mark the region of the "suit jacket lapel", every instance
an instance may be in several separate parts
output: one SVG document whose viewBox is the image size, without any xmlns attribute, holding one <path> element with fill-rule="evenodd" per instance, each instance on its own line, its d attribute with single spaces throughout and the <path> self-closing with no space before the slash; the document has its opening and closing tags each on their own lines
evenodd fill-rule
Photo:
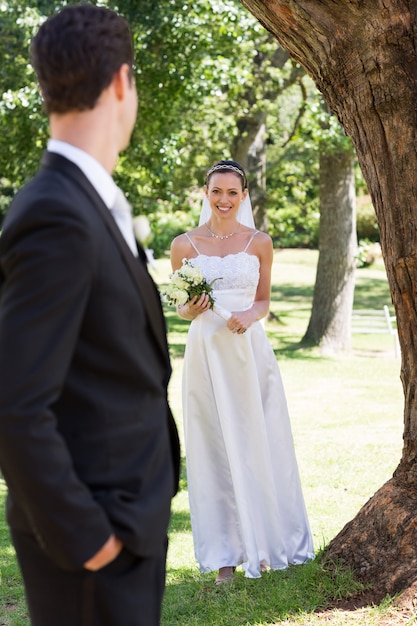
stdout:
<svg viewBox="0 0 417 626">
<path fill-rule="evenodd" d="M 139 258 L 134 257 L 109 210 L 103 202 L 99 195 L 78 167 L 67 159 L 55 153 L 45 152 L 42 159 L 42 164 L 48 167 L 54 167 L 63 171 L 73 178 L 83 188 L 102 217 L 110 233 L 115 240 L 136 286 L 142 297 L 143 304 L 147 313 L 148 321 L 164 359 L 169 364 L 168 348 L 167 343 L 165 322 L 160 301 L 159 292 L 146 267 L 146 255 L 138 244 Z"/>
<path fill-rule="evenodd" d="M 113 217 L 106 206 L 102 203 L 95 205 L 104 219 L 109 230 L 116 241 L 122 254 L 124 260 L 135 283 L 141 294 L 144 306 L 147 313 L 149 324 L 162 351 L 164 358 L 167 359 L 168 351 L 166 336 L 165 321 L 163 316 L 159 293 L 156 286 L 147 269 L 144 259 L 146 256 L 143 250 L 139 250 L 139 258 L 135 257 L 132 253 Z"/>
</svg>

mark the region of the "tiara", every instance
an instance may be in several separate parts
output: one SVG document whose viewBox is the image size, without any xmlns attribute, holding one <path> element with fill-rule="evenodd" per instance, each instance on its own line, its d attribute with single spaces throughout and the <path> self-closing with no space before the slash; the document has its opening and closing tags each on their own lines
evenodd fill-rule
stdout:
<svg viewBox="0 0 417 626">
<path fill-rule="evenodd" d="M 231 170 L 237 173 L 242 177 L 244 181 L 246 180 L 246 176 L 243 170 L 240 169 L 232 165 L 224 164 L 218 164 L 214 166 L 207 172 L 207 178 L 213 173 L 216 171 L 221 170 Z"/>
</svg>

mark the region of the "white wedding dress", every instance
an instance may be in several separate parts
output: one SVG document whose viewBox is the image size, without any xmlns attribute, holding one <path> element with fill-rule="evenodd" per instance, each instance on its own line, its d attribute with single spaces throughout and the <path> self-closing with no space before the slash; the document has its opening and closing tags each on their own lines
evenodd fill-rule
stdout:
<svg viewBox="0 0 417 626">
<path fill-rule="evenodd" d="M 184 427 L 190 509 L 196 559 L 202 572 L 210 572 L 225 566 L 242 566 L 247 577 L 260 577 L 261 564 L 272 569 L 283 569 L 292 564 L 300 564 L 314 558 L 313 544 L 300 483 L 285 395 L 277 362 L 261 322 L 256 322 L 243 334 L 232 334 L 222 317 L 210 310 L 196 317 L 190 325 L 184 362 L 183 389 Z M 222 257 L 199 255 L 190 261 L 199 266 L 208 281 L 221 277 L 214 285 L 214 301 L 229 312 L 251 308 L 259 279 L 259 259 L 247 252 L 251 239 L 243 252 Z"/>
</svg>

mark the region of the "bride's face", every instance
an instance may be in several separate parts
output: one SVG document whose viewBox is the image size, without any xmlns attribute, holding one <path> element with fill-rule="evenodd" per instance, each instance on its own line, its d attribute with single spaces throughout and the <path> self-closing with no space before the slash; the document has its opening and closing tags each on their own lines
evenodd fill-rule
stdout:
<svg viewBox="0 0 417 626">
<path fill-rule="evenodd" d="M 205 189 L 210 205 L 212 211 L 214 215 L 222 219 L 235 218 L 240 206 L 240 204 L 247 194 L 247 189 L 243 191 L 241 177 L 237 174 L 230 172 L 224 172 L 220 173 L 216 172 L 210 178 L 208 187 Z"/>
</svg>

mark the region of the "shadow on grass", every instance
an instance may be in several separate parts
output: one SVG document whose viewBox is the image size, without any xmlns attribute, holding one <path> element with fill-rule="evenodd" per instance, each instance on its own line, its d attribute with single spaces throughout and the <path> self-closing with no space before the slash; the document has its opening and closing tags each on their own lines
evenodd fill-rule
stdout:
<svg viewBox="0 0 417 626">
<path fill-rule="evenodd" d="M 388 284 L 385 277 L 377 278 L 372 278 L 358 274 L 355 284 L 354 308 L 365 308 L 378 309 L 391 302 L 391 297 Z M 310 308 L 312 304 L 314 290 L 314 286 L 303 286 L 287 284 L 281 285 L 273 285 L 271 288 L 271 300 L 279 304 L 280 301 L 295 303 L 303 302 L 305 305 L 308 301 Z"/>
<path fill-rule="evenodd" d="M 385 304 L 390 305 L 391 303 L 391 296 L 386 278 L 374 278 L 362 277 L 359 275 L 355 283 L 354 308 L 361 309 L 382 309 Z"/>
<path fill-rule="evenodd" d="M 315 360 L 316 361 L 326 357 L 321 356 L 317 346 L 311 342 L 303 341 L 302 335 L 298 341 L 294 341 L 294 329 L 286 330 L 287 320 L 293 316 L 293 311 L 287 311 L 277 314 L 276 311 L 272 311 L 273 318 L 269 320 L 266 329 L 268 338 L 278 361 L 283 358 L 290 359 Z M 297 313 L 306 316 L 305 330 L 307 329 L 308 319 L 310 312 L 310 308 L 303 308 L 297 307 Z"/>
<path fill-rule="evenodd" d="M 313 286 L 305 286 L 286 284 L 281 285 L 271 285 L 271 300 L 282 301 L 302 302 L 304 303 L 307 301 L 312 301 L 313 295 Z"/>
<path fill-rule="evenodd" d="M 175 342 L 175 341 L 170 338 L 169 343 L 169 351 L 171 359 L 173 359 L 180 358 L 184 356 L 185 347 L 184 344 Z"/>
<path fill-rule="evenodd" d="M 164 313 L 170 332 L 175 332 L 182 333 L 187 330 L 190 323 L 189 321 L 185 320 L 179 316 L 176 310 L 172 307 L 168 307 L 164 306 Z"/>
<path fill-rule="evenodd" d="M 191 524 L 190 515 L 188 511 L 180 510 L 182 511 L 176 511 L 171 513 L 171 516 L 169 530 L 169 534 L 175 533 L 192 532 Z"/>
<path fill-rule="evenodd" d="M 378 277 L 371 277 L 361 274 L 359 269 L 356 277 L 355 286 L 355 306 L 358 308 L 379 308 L 391 300 L 389 287 L 385 275 Z M 289 300 L 296 302 L 299 301 L 312 301 L 314 290 L 314 285 L 294 285 L 289 283 L 285 283 L 280 285 L 272 285 L 271 290 L 271 299 L 276 301 Z"/>
<path fill-rule="evenodd" d="M 321 359 L 325 359 L 327 357 L 320 357 L 317 353 L 316 347 L 307 346 L 300 342 L 294 343 L 292 335 L 287 337 L 280 334 L 278 342 L 279 342 L 279 348 L 273 348 L 275 356 L 278 362 L 282 359 L 288 359 L 308 361 L 308 360 L 317 362 Z"/>
<path fill-rule="evenodd" d="M 182 319 L 177 313 L 175 308 L 164 305 L 164 313 L 168 331 L 169 333 L 169 351 L 172 359 L 184 357 L 186 339 L 190 322 Z"/>
<path fill-rule="evenodd" d="M 186 491 L 188 490 L 188 486 L 186 468 L 186 460 L 185 455 L 181 456 L 181 463 L 180 470 L 179 485 L 178 492 L 180 492 L 184 490 Z"/>
<path fill-rule="evenodd" d="M 352 596 L 363 588 L 359 583 L 355 582 L 350 572 L 332 572 L 323 570 L 319 558 L 315 561 L 301 566 L 293 566 L 286 570 L 270 572 L 257 579 L 247 579 L 239 568 L 232 583 L 217 587 L 213 584 L 217 573 L 201 574 L 195 569 L 169 570 L 163 608 L 162 626 L 233 626 L 270 624 L 303 614 L 307 615 L 330 606 L 339 598 Z"/>
</svg>

